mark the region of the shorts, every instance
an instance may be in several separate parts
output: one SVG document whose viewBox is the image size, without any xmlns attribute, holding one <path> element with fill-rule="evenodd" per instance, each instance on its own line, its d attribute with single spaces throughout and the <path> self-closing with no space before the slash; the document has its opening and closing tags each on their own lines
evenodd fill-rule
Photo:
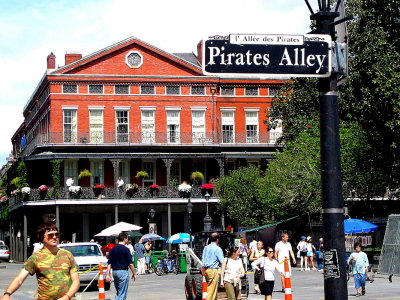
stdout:
<svg viewBox="0 0 400 300">
<path fill-rule="evenodd" d="M 274 281 L 267 281 L 267 280 L 265 281 L 259 285 L 260 290 L 262 295 L 267 296 L 271 296 L 274 288 Z"/>
<path fill-rule="evenodd" d="M 307 256 L 307 251 L 300 251 L 300 256 L 303 257 Z"/>
<path fill-rule="evenodd" d="M 312 257 L 313 256 L 313 252 L 311 251 L 309 251 L 306 253 L 308 257 Z"/>
<path fill-rule="evenodd" d="M 361 287 L 366 285 L 366 274 L 357 273 L 353 275 L 354 279 L 355 287 L 357 289 Z"/>
<path fill-rule="evenodd" d="M 146 264 L 150 264 L 151 258 L 150 256 L 146 256 L 145 258 L 145 262 Z"/>
</svg>

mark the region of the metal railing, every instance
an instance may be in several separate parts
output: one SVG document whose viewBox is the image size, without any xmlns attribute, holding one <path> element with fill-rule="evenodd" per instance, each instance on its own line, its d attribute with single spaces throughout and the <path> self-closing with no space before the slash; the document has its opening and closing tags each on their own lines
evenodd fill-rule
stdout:
<svg viewBox="0 0 400 300">
<path fill-rule="evenodd" d="M 106 187 L 101 190 L 90 187 L 81 187 L 80 192 L 71 194 L 65 186 L 56 190 L 51 187 L 47 190 L 47 193 L 43 193 L 37 189 L 31 189 L 29 194 L 18 193 L 17 195 L 11 195 L 9 202 L 9 206 L 12 207 L 17 204 L 25 202 L 36 201 L 42 201 L 58 199 L 134 199 L 143 199 L 166 198 L 180 198 L 181 194 L 178 189 L 178 187 L 161 186 L 157 189 L 151 189 L 148 187 L 138 187 L 137 189 L 129 190 L 112 187 Z M 190 196 L 192 198 L 203 198 L 202 191 L 200 186 L 193 186 Z M 212 198 L 218 197 L 215 190 L 212 195 Z"/>
<path fill-rule="evenodd" d="M 51 132 L 39 134 L 29 142 L 23 151 L 24 156 L 30 155 L 37 146 L 54 145 L 145 145 L 194 145 L 245 144 L 274 144 L 281 133 L 259 133 L 255 136 L 254 132 L 244 133 L 235 133 L 225 134 L 209 132 L 203 133 L 186 133 L 156 132 L 152 133 L 124 132 L 119 133 L 115 132 L 70 132 L 66 133 L 60 132 Z"/>
</svg>

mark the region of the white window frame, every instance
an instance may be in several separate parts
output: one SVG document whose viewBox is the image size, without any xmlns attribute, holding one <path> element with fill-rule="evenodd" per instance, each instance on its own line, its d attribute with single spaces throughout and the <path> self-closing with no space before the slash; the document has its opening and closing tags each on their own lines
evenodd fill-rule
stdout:
<svg viewBox="0 0 400 300">
<path fill-rule="evenodd" d="M 195 144 L 201 144 L 205 143 L 206 139 L 206 108 L 204 107 L 193 107 L 191 108 L 192 114 L 192 143 Z M 203 118 L 203 130 L 199 130 L 195 129 L 194 125 L 195 123 L 195 116 L 194 116 L 196 112 L 201 112 L 203 115 L 202 120 Z"/>
<path fill-rule="evenodd" d="M 173 144 L 177 144 L 180 143 L 180 135 L 181 125 L 180 116 L 181 116 L 180 112 L 181 108 L 179 107 L 167 107 L 165 108 L 166 112 L 167 139 L 167 143 Z M 177 128 L 173 135 L 171 130 L 170 125 L 175 125 Z M 168 115 L 172 113 L 177 113 L 177 117 L 171 116 Z"/>
<path fill-rule="evenodd" d="M 118 172 L 119 171 L 118 177 L 121 177 L 123 180 L 125 184 L 131 183 L 130 182 L 130 161 L 128 160 L 123 160 L 119 162 Z"/>
<path fill-rule="evenodd" d="M 118 143 L 129 143 L 130 139 L 129 137 L 130 135 L 129 131 L 130 125 L 130 113 L 129 115 L 130 110 L 130 106 L 124 107 L 126 106 L 114 106 L 115 114 L 115 142 Z M 119 123 L 118 120 L 118 112 L 126 112 L 127 116 L 127 123 Z M 127 128 L 127 130 L 124 134 L 124 132 L 118 132 L 118 125 L 122 124 L 120 125 L 122 125 L 126 124 Z"/>
<path fill-rule="evenodd" d="M 66 181 L 69 177 L 72 177 L 74 181 L 74 185 L 78 185 L 78 160 L 73 160 L 67 159 L 69 160 L 64 160 L 64 186 Z"/>
<path fill-rule="evenodd" d="M 261 109 L 257 108 L 245 108 L 245 116 L 246 136 L 246 143 L 259 143 L 259 110 Z M 249 125 L 255 125 L 257 130 L 256 131 L 255 135 L 249 134 L 250 133 L 247 129 L 248 124 Z M 248 113 L 256 113 L 256 116 L 255 120 L 252 120 L 248 115 Z"/>
<path fill-rule="evenodd" d="M 89 111 L 89 133 L 90 143 L 97 143 L 95 144 L 103 143 L 104 135 L 104 106 L 90 106 L 88 107 Z M 93 124 L 92 115 L 93 112 L 101 112 L 101 130 L 92 130 L 92 125 L 99 125 L 94 123 Z M 97 134 L 100 132 L 102 134 Z"/>
<path fill-rule="evenodd" d="M 142 170 L 147 172 L 149 175 L 149 177 L 146 177 L 142 178 L 145 187 L 153 184 L 156 184 L 156 177 L 157 179 L 156 172 L 156 161 L 154 160 L 142 160 Z M 151 173 L 150 172 L 149 173 L 147 168 L 145 168 L 145 164 L 150 164 L 150 163 L 152 164 L 152 168 L 153 176 L 154 177 L 150 178 Z"/>
<path fill-rule="evenodd" d="M 66 143 L 75 143 L 77 142 L 78 122 L 77 114 L 78 110 L 78 106 L 62 106 L 63 112 L 63 142 Z M 66 141 L 67 136 L 66 135 L 66 131 L 65 129 L 67 124 L 70 124 L 71 128 L 71 132 L 69 138 L 71 139 L 68 141 Z M 66 115 L 65 114 L 67 111 L 72 113 L 71 118 L 71 123 L 66 123 L 65 124 L 65 119 Z"/>
<path fill-rule="evenodd" d="M 142 106 L 140 107 L 141 113 L 141 127 L 142 143 L 155 143 L 155 115 L 156 107 L 154 106 L 150 106 L 146 107 Z M 151 116 L 145 118 L 145 114 L 151 112 L 153 117 L 149 117 Z M 149 128 L 143 127 L 148 125 L 152 125 L 152 130 L 149 126 Z"/>
<path fill-rule="evenodd" d="M 228 144 L 236 143 L 235 142 L 235 114 L 236 108 L 222 108 L 220 109 L 221 113 L 221 126 L 222 138 L 221 143 Z M 226 126 L 232 126 L 232 133 L 230 138 L 225 132 L 224 133 L 223 127 Z M 226 116 L 224 119 L 224 113 L 232 113 L 232 120 L 229 120 Z"/>
</svg>

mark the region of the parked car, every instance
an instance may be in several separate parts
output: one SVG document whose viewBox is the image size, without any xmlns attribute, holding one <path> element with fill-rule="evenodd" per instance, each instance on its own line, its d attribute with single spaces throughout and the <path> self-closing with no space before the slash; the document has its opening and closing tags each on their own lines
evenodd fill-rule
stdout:
<svg viewBox="0 0 400 300">
<path fill-rule="evenodd" d="M 10 252 L 8 246 L 7 246 L 3 244 L 4 245 L 0 245 L 0 260 L 9 261 Z"/>
<path fill-rule="evenodd" d="M 96 243 L 92 242 L 82 242 L 78 243 L 71 243 L 61 244 L 57 247 L 70 251 L 72 253 L 78 265 L 79 278 L 82 285 L 88 285 L 97 274 L 99 270 L 97 266 L 101 263 L 103 265 L 104 277 L 105 278 L 107 271 L 107 258 L 102 254 L 100 246 Z M 109 291 L 110 283 L 105 282 L 105 289 Z M 92 281 L 97 283 L 97 280 Z"/>
</svg>

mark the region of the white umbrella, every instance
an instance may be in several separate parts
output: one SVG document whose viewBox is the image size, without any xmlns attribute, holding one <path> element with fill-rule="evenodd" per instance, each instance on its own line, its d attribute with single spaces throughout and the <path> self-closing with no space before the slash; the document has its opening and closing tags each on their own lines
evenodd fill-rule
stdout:
<svg viewBox="0 0 400 300">
<path fill-rule="evenodd" d="M 194 235 L 190 240 L 190 235 L 187 233 L 177 233 L 171 236 L 167 239 L 167 243 L 178 244 L 185 243 L 189 243 L 191 239 L 193 242 L 194 240 Z"/>
<path fill-rule="evenodd" d="M 124 222 L 120 222 L 107 228 L 103 230 L 99 233 L 94 236 L 118 236 L 121 232 L 138 230 L 142 229 L 142 227 L 132 224 Z"/>
</svg>

